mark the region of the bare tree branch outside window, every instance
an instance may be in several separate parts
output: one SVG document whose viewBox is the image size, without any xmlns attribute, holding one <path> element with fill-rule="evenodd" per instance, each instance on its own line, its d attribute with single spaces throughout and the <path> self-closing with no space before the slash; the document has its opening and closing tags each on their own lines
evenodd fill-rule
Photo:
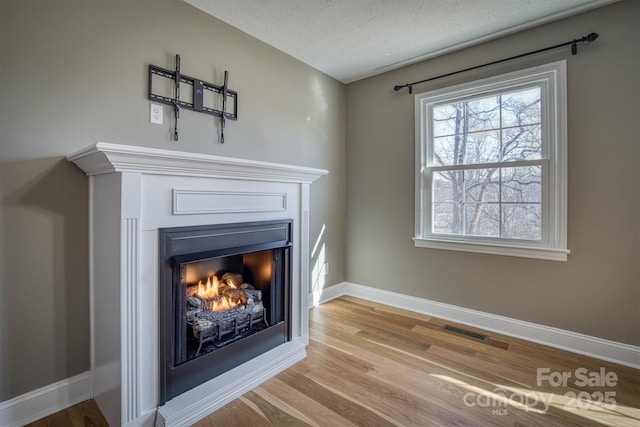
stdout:
<svg viewBox="0 0 640 427">
<path fill-rule="evenodd" d="M 541 92 L 539 86 L 465 101 L 435 106 L 432 111 L 433 163 L 438 167 L 432 178 L 432 232 L 437 233 L 533 240 L 541 240 L 542 113 L 541 108 Z"/>
</svg>

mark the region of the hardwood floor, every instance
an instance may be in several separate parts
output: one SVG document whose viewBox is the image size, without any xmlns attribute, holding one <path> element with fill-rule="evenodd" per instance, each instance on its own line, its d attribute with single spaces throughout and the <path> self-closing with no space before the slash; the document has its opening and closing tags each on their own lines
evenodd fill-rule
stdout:
<svg viewBox="0 0 640 427">
<path fill-rule="evenodd" d="M 585 426 L 589 425 L 640 426 L 640 372 L 630 368 L 449 322 L 449 324 L 489 335 L 485 342 L 442 331 L 445 321 L 350 297 L 342 297 L 312 309 L 310 313 L 310 343 L 306 359 L 200 421 L 195 426 L 418 426 Z M 601 373 L 601 368 L 618 376 L 615 386 L 580 386 L 582 377 Z M 567 384 L 553 387 L 543 377 L 538 387 L 538 368 L 549 368 L 548 375 L 555 379 L 564 372 L 570 372 Z M 583 400 L 572 399 L 572 392 Z"/>
<path fill-rule="evenodd" d="M 619 365 L 390 307 L 349 297 L 342 297 L 312 309 L 310 313 L 310 341 L 307 358 L 195 424 L 199 427 L 214 426 L 549 426 L 640 426 L 640 371 Z M 441 330 L 447 324 L 488 335 L 488 339 L 481 341 Z M 34 426 L 81 425 L 101 425 L 97 424 L 34 424 Z"/>
<path fill-rule="evenodd" d="M 26 425 L 25 427 L 103 427 L 108 426 L 107 422 L 94 400 L 88 400 L 78 404 L 32 423 Z"/>
</svg>

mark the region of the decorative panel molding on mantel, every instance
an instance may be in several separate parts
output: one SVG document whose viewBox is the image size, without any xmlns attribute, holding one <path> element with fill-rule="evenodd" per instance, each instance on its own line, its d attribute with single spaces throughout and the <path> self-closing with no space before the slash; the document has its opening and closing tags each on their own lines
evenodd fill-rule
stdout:
<svg viewBox="0 0 640 427">
<path fill-rule="evenodd" d="M 285 211 L 287 207 L 287 197 L 286 193 L 271 193 L 224 191 L 186 190 L 173 189 L 173 215 L 213 213 L 242 212 L 272 212 Z"/>
</svg>

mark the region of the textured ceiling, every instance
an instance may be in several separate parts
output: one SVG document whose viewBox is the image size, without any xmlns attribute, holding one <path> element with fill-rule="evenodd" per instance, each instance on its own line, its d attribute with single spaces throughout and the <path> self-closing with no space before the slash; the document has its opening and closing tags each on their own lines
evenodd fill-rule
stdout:
<svg viewBox="0 0 640 427">
<path fill-rule="evenodd" d="M 345 83 L 354 81 L 425 59 L 608 4 L 618 0 L 183 0 L 188 3 L 323 72 Z M 568 39 L 580 37 L 585 34 L 568 34 Z"/>
</svg>

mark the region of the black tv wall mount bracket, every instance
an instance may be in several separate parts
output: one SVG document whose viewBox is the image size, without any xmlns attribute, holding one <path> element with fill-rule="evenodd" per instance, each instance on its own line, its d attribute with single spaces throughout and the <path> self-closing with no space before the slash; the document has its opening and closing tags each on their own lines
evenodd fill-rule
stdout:
<svg viewBox="0 0 640 427">
<path fill-rule="evenodd" d="M 176 71 L 170 70 L 150 64 L 148 78 L 148 96 L 149 100 L 164 104 L 173 106 L 175 115 L 174 140 L 178 142 L 178 120 L 181 108 L 220 117 L 220 127 L 219 142 L 224 144 L 224 131 L 226 119 L 237 120 L 238 96 L 237 92 L 228 89 L 228 71 L 224 71 L 224 84 L 221 86 L 206 82 L 180 73 L 180 55 L 176 54 Z M 167 94 L 154 93 L 154 77 L 165 78 L 173 81 L 173 97 L 166 96 Z M 192 91 L 191 102 L 180 99 L 180 91 L 183 84 L 190 85 Z M 205 90 L 213 93 L 213 105 L 205 105 Z M 227 111 L 228 98 L 232 98 L 232 112 Z M 216 98 L 220 101 L 221 109 L 215 108 Z M 156 80 L 157 84 L 161 83 L 164 88 L 164 82 Z"/>
</svg>

